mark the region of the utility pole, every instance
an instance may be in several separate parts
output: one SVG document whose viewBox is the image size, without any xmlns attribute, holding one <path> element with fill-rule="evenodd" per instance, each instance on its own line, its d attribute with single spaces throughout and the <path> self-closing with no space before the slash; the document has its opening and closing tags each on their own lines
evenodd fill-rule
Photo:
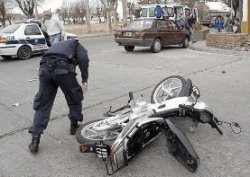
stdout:
<svg viewBox="0 0 250 177">
<path fill-rule="evenodd" d="M 38 13 L 37 4 L 37 0 L 33 0 L 34 4 L 35 15 L 35 19 L 38 19 Z"/>
<path fill-rule="evenodd" d="M 92 32 L 91 31 L 90 17 L 89 3 L 89 0 L 85 0 L 86 14 L 86 20 L 88 33 Z"/>
</svg>

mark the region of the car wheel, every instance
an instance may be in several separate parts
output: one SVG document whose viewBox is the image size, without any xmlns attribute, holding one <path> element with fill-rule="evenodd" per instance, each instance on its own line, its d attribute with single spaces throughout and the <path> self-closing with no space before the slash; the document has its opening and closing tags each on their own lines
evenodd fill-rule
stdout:
<svg viewBox="0 0 250 177">
<path fill-rule="evenodd" d="M 152 47 L 151 45 L 151 49 L 153 53 L 157 53 L 161 50 L 162 46 L 162 43 L 160 39 L 158 38 L 156 38 L 153 42 Z"/>
<path fill-rule="evenodd" d="M 12 58 L 12 56 L 2 55 L 0 56 L 4 59 L 8 59 L 7 60 Z"/>
<path fill-rule="evenodd" d="M 136 46 L 124 46 L 125 50 L 129 52 L 133 51 L 135 47 Z"/>
<path fill-rule="evenodd" d="M 30 58 L 31 54 L 31 48 L 28 46 L 23 46 L 19 48 L 17 52 L 17 57 L 22 60 L 24 60 Z"/>
<path fill-rule="evenodd" d="M 185 38 L 182 43 L 181 46 L 183 48 L 188 48 L 189 46 L 189 41 L 188 37 L 185 37 Z"/>
</svg>

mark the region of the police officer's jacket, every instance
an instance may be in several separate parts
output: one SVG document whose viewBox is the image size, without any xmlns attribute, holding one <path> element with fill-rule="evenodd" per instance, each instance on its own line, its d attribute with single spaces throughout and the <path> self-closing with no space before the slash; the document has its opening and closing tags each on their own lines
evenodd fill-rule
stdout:
<svg viewBox="0 0 250 177">
<path fill-rule="evenodd" d="M 54 59 L 63 60 L 69 64 L 78 65 L 81 72 L 82 82 L 87 82 L 88 76 L 88 72 L 89 60 L 88 56 L 87 51 L 78 41 L 79 40 L 71 39 L 73 40 L 63 41 L 52 45 L 52 47 L 44 54 L 40 63 L 40 65 Z"/>
</svg>

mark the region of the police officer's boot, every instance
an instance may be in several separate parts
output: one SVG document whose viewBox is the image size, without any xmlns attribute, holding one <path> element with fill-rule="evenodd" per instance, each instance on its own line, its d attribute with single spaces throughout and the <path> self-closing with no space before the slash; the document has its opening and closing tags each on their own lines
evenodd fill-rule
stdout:
<svg viewBox="0 0 250 177">
<path fill-rule="evenodd" d="M 70 133 L 71 135 L 75 135 L 78 128 L 79 127 L 78 122 L 79 121 L 74 120 L 70 120 Z"/>
<path fill-rule="evenodd" d="M 40 140 L 40 134 L 32 134 L 32 141 L 29 145 L 29 150 L 33 153 L 37 153 L 38 151 Z"/>
</svg>

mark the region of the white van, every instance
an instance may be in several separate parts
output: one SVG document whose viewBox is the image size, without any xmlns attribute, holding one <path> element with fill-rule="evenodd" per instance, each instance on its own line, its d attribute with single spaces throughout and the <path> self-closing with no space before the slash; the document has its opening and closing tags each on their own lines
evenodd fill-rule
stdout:
<svg viewBox="0 0 250 177">
<path fill-rule="evenodd" d="M 196 20 L 197 22 L 198 18 L 198 13 L 197 9 L 190 9 L 188 6 L 179 4 L 146 4 L 148 5 L 144 5 L 140 6 L 140 18 L 156 18 L 156 16 L 155 11 L 157 6 L 160 6 L 162 9 L 163 15 L 161 18 L 167 17 L 174 22 L 183 17 L 185 17 L 186 13 L 187 10 L 191 11 L 191 12 Z"/>
</svg>

